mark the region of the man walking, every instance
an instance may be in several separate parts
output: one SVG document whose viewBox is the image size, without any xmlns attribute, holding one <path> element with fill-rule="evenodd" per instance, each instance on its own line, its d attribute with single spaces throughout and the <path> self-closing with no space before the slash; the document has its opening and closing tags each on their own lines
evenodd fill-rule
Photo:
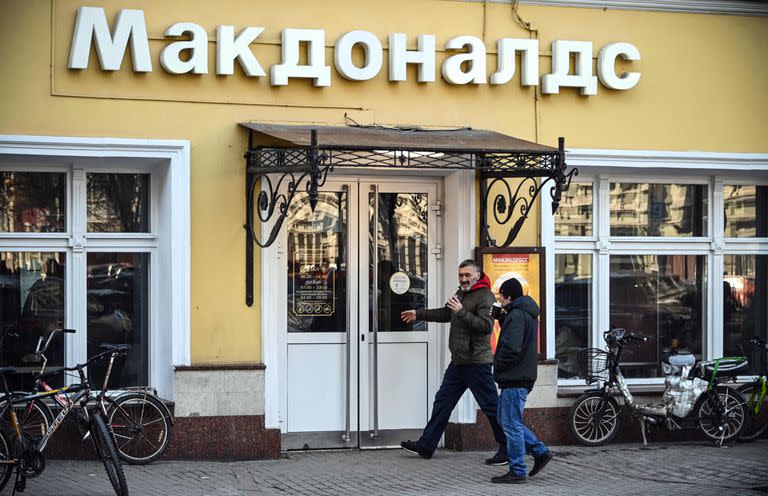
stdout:
<svg viewBox="0 0 768 496">
<path fill-rule="evenodd" d="M 448 423 L 451 413 L 468 387 L 491 425 L 499 450 L 495 456 L 487 460 L 486 464 L 501 465 L 507 462 L 506 448 L 507 444 L 503 431 L 497 420 L 498 397 L 491 371 L 492 358 L 490 340 L 493 323 L 491 316 L 491 308 L 495 300 L 488 277 L 482 273 L 479 266 L 474 260 L 469 259 L 460 263 L 458 271 L 459 290 L 449 299 L 444 308 L 408 310 L 401 313 L 402 320 L 407 323 L 417 320 L 436 322 L 450 322 L 449 346 L 451 361 L 444 374 L 443 381 L 435 397 L 432 415 L 421 437 L 416 441 L 405 441 L 401 443 L 401 448 L 427 459 L 431 458 Z"/>
<path fill-rule="evenodd" d="M 528 477 L 536 475 L 553 457 L 551 452 L 523 423 L 523 412 L 528 394 L 532 389 L 537 377 L 537 339 L 539 307 L 531 297 L 524 295 L 520 282 L 514 277 L 504 282 L 499 289 L 501 302 L 507 314 L 503 318 L 494 360 L 494 378 L 501 389 L 498 407 L 498 418 L 506 435 L 509 459 L 509 473 L 490 479 L 495 483 L 512 483 L 525 482 Z M 534 466 L 528 474 L 525 459 L 526 452 L 534 456 Z"/>
</svg>

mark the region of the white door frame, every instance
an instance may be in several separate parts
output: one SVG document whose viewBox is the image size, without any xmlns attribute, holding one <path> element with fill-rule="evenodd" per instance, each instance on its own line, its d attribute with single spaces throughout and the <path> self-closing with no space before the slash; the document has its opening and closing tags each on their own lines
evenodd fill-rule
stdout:
<svg viewBox="0 0 768 496">
<path fill-rule="evenodd" d="M 351 170 L 337 169 L 331 174 L 358 177 L 361 173 L 381 177 L 382 181 L 410 176 L 442 178 L 443 218 L 442 224 L 444 245 L 442 254 L 443 262 L 442 286 L 438 301 L 454 293 L 457 282 L 456 269 L 461 260 L 473 257 L 477 238 L 476 221 L 475 171 L 433 170 L 399 170 L 395 172 L 375 170 Z M 285 262 L 285 242 L 280 235 L 271 247 L 260 250 L 261 260 L 261 318 L 263 361 L 266 367 L 265 376 L 265 427 L 286 431 L 286 413 L 282 404 L 283 393 L 287 385 L 287 366 L 282 352 L 285 348 L 285 333 L 281 331 L 287 326 L 285 311 L 287 284 L 279 265 Z M 464 423 L 474 423 L 477 408 L 470 394 L 466 394 L 455 411 L 452 420 Z M 447 347 L 447 326 L 441 325 L 444 329 L 438 331 L 438 365 L 443 370 L 450 359 Z M 272 222 L 262 223 L 262 235 L 267 235 L 275 220 L 271 218 Z"/>
</svg>

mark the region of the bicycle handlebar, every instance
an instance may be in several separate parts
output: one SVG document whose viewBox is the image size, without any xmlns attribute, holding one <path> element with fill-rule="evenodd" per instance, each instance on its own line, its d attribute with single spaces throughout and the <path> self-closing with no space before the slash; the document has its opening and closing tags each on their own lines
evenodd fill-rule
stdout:
<svg viewBox="0 0 768 496">
<path fill-rule="evenodd" d="M 55 335 L 61 332 L 74 334 L 76 331 L 75 329 L 57 328 L 52 331 L 49 335 L 47 341 L 46 339 L 45 345 L 41 348 L 44 338 L 41 336 L 39 337 L 37 346 L 35 352 L 35 354 L 39 356 L 44 354 L 48 349 Z"/>
</svg>

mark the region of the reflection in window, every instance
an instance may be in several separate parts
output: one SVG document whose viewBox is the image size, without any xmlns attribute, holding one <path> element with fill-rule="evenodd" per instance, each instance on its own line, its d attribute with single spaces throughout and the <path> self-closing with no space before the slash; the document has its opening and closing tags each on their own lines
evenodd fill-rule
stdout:
<svg viewBox="0 0 768 496">
<path fill-rule="evenodd" d="M 98 347 L 102 344 L 131 344 L 131 349 L 127 358 L 117 358 L 111 373 L 109 385 L 113 388 L 148 384 L 148 375 L 149 331 L 148 327 L 149 295 L 148 265 L 149 253 L 87 253 L 87 348 L 89 357 L 103 351 Z M 90 366 L 88 371 L 90 380 L 100 387 L 102 383 L 108 361 L 103 361 Z"/>
<path fill-rule="evenodd" d="M 724 351 L 726 355 L 740 355 L 744 353 L 751 357 L 752 347 L 748 340 L 756 335 L 766 339 L 767 320 L 766 305 L 768 301 L 768 255 L 724 255 L 723 293 L 723 327 Z M 765 370 L 757 366 L 755 370 Z M 759 365 L 759 360 L 752 364 Z M 760 360 L 764 360 L 762 353 Z"/>
<path fill-rule="evenodd" d="M 707 190 L 705 185 L 645 184 L 631 183 L 611 183 L 610 196 L 610 235 L 615 236 L 650 236 L 683 237 L 704 236 L 707 232 Z"/>
<path fill-rule="evenodd" d="M 51 331 L 64 326 L 65 253 L 25 252 L 0 253 L 0 334 L 0 339 L 4 338 L 0 350 L 0 363 L 4 366 L 14 366 L 23 374 L 10 377 L 12 389 L 30 390 L 33 386 L 30 373 L 39 370 L 40 364 L 32 360 L 40 336 L 47 339 Z M 64 366 L 64 338 L 60 333 L 52 343 L 46 355 L 48 359 L 48 366 Z M 53 377 L 50 382 L 54 386 L 62 383 L 60 377 Z"/>
<path fill-rule="evenodd" d="M 378 267 L 378 284 L 375 289 L 378 303 L 378 332 L 399 331 L 426 331 L 426 324 L 422 321 L 403 323 L 400 317 L 401 312 L 405 310 L 425 307 L 427 303 L 428 235 L 428 195 L 421 193 L 378 193 L 378 205 L 374 205 L 374 193 L 369 194 L 369 214 L 370 230 L 369 235 L 370 265 L 369 270 L 373 274 L 375 260 Z M 371 278 L 369 292 L 373 294 L 373 278 Z M 373 216 L 377 210 L 378 218 Z M 373 313 L 368 316 L 372 321 Z"/>
<path fill-rule="evenodd" d="M 289 209 L 286 220 L 286 229 L 288 240 L 288 317 L 288 332 L 346 332 L 347 205 L 347 192 L 319 193 L 316 208 L 312 211 L 307 193 L 297 193 Z"/>
<path fill-rule="evenodd" d="M 66 208 L 66 173 L 13 172 L 9 171 L 0 172 L 1 181 L 0 186 L 0 232 L 31 232 L 35 233 L 50 232 L 64 232 L 66 228 L 65 212 Z"/>
<path fill-rule="evenodd" d="M 555 214 L 555 236 L 592 236 L 593 232 L 592 220 L 593 212 L 593 188 L 592 184 L 579 183 L 572 183 L 567 190 L 563 193 L 561 202 Z"/>
<path fill-rule="evenodd" d="M 626 377 L 655 377 L 660 375 L 660 361 L 665 351 L 685 348 L 701 359 L 703 337 L 706 331 L 703 324 L 705 308 L 703 304 L 704 294 L 703 282 L 705 278 L 705 256 L 689 255 L 611 255 L 610 260 L 610 325 L 618 327 L 623 327 L 647 337 L 649 342 L 626 347 L 623 357 L 623 366 Z"/>
<path fill-rule="evenodd" d="M 592 254 L 556 254 L 555 259 L 555 326 L 556 356 L 558 360 L 558 378 L 576 378 L 579 374 L 577 359 L 579 350 L 588 346 L 590 333 L 592 326 Z"/>
<path fill-rule="evenodd" d="M 725 185 L 723 193 L 724 201 L 724 215 L 725 237 L 768 237 L 768 186 L 742 185 Z"/>
<path fill-rule="evenodd" d="M 88 173 L 86 177 L 87 187 L 87 220 L 89 232 L 149 232 L 149 174 Z"/>
</svg>

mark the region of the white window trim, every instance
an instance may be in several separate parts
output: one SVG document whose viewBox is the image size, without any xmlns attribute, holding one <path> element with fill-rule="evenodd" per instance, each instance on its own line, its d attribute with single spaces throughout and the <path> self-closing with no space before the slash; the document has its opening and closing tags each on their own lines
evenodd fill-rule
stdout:
<svg viewBox="0 0 768 496">
<path fill-rule="evenodd" d="M 157 237 L 168 240 L 162 263 L 155 263 L 152 268 L 154 281 L 150 290 L 157 293 L 151 297 L 157 302 L 160 295 L 165 295 L 166 304 L 151 307 L 152 335 L 149 353 L 151 385 L 156 386 L 163 397 L 173 400 L 173 366 L 190 365 L 190 142 L 186 140 L 172 140 L 62 137 L 21 135 L 0 135 L 0 159 L 30 156 L 49 158 L 49 163 L 65 163 L 82 158 L 101 158 L 120 159 L 122 165 L 126 164 L 125 159 L 150 159 L 150 167 L 168 167 L 168 172 L 161 196 L 163 200 L 152 212 L 153 234 L 136 236 L 136 246 L 130 251 L 151 251 L 157 249 L 147 245 L 157 245 Z M 155 339 L 169 326 L 157 324 L 158 308 L 170 308 L 168 321 L 171 332 L 164 339 Z M 34 241 L 27 236 L 11 237 L 19 248 L 30 247 Z M 108 246 L 108 239 L 93 235 L 96 246 Z M 159 214 L 164 216 L 159 234 L 156 229 Z M 82 321 L 83 317 L 71 317 L 75 309 L 69 309 L 67 320 L 74 318 Z M 70 284 L 75 284 L 76 277 L 70 276 Z M 83 271 L 74 269 L 70 274 Z"/>
<path fill-rule="evenodd" d="M 709 217 L 707 238 L 655 238 L 622 251 L 626 252 L 636 250 L 639 246 L 661 252 L 679 251 L 688 254 L 708 254 L 710 273 L 722 268 L 722 254 L 768 254 L 768 238 L 722 238 L 722 215 L 712 215 L 718 190 L 722 201 L 722 184 L 768 184 L 768 154 L 591 149 L 574 148 L 566 151 L 566 165 L 581 169 L 574 182 L 594 182 L 600 177 L 604 191 L 598 191 L 597 185 L 593 189 L 594 206 L 599 206 L 600 198 L 608 193 L 606 183 L 614 173 L 623 180 L 629 177 L 642 178 L 643 182 L 667 181 L 671 178 L 688 183 L 709 184 Z M 598 265 L 607 263 L 607 257 L 600 256 L 600 252 L 610 248 L 612 237 L 582 238 L 573 242 L 567 237 L 554 237 L 554 218 L 542 207 L 541 224 L 541 243 L 545 247 L 547 267 L 554 267 L 555 252 L 593 253 L 593 277 L 609 268 Z M 554 297 L 555 283 L 553 271 L 546 279 L 547 302 L 546 321 L 548 358 L 555 358 L 555 306 Z M 715 284 L 706 289 L 708 302 L 707 325 L 722 318 L 722 304 L 717 304 Z M 710 356 L 722 355 L 722 329 L 715 328 L 713 332 L 707 332 L 705 347 Z M 607 210 L 595 207 L 593 211 L 595 233 L 606 232 L 609 221 Z M 598 341 L 601 329 L 607 328 L 608 311 L 593 312 L 593 341 Z M 593 301 L 608 301 L 608 288 L 596 281 L 593 285 Z M 651 384 L 663 382 L 663 378 L 631 379 L 634 384 Z M 584 384 L 581 380 L 559 380 L 559 385 Z M 606 224 L 601 231 L 598 223 Z M 562 246 L 567 239 L 569 248 Z M 542 198 L 550 198 L 547 194 L 542 193 Z M 618 253 L 613 247 L 610 253 Z M 556 242 L 561 246 L 555 250 Z"/>
</svg>

